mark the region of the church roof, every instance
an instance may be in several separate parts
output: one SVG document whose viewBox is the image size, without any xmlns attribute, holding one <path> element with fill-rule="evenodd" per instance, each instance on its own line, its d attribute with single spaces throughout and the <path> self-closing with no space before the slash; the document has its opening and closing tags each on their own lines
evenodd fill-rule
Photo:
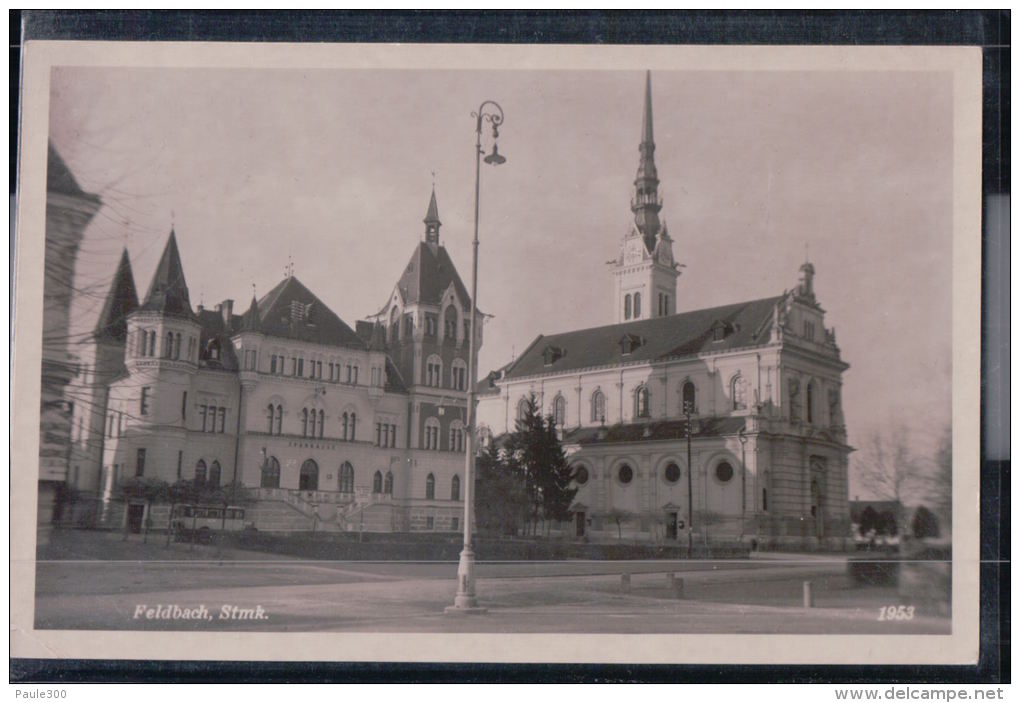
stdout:
<svg viewBox="0 0 1020 703">
<path fill-rule="evenodd" d="M 122 253 L 118 266 L 94 331 L 96 338 L 114 341 L 122 341 L 126 339 L 127 332 L 126 319 L 129 314 L 139 307 L 139 302 L 127 249 L 125 248 Z"/>
<path fill-rule="evenodd" d="M 144 302 L 141 307 L 142 310 L 160 313 L 173 316 L 192 318 L 194 314 L 191 307 L 189 295 L 174 231 L 172 230 L 154 275 Z"/>
<path fill-rule="evenodd" d="M 773 310 L 785 297 L 779 296 L 666 316 L 537 337 L 517 361 L 507 368 L 505 378 L 514 378 L 576 370 L 586 368 L 654 361 L 763 345 L 769 340 Z M 721 339 L 717 339 L 716 329 L 722 327 Z"/>
<path fill-rule="evenodd" d="M 443 294 L 452 283 L 465 308 L 470 304 L 470 298 L 445 247 L 438 245 L 431 245 L 421 240 L 418 244 L 397 284 L 406 304 L 439 304 Z"/>
<path fill-rule="evenodd" d="M 98 203 L 100 199 L 97 195 L 85 192 L 80 186 L 67 165 L 54 146 L 51 140 L 48 145 L 47 191 L 59 193 Z"/>
<path fill-rule="evenodd" d="M 627 443 L 647 441 L 665 441 L 686 438 L 686 421 L 682 419 L 638 422 L 600 427 L 582 427 L 564 431 L 562 442 L 570 444 L 574 443 L 585 445 L 611 443 Z M 692 420 L 692 438 L 716 437 L 738 434 L 745 426 L 745 418 L 741 416 L 725 416 Z"/>
<path fill-rule="evenodd" d="M 284 279 L 257 303 L 262 333 L 268 336 L 280 337 L 315 343 L 364 349 L 367 345 L 354 331 L 293 275 Z"/>
</svg>

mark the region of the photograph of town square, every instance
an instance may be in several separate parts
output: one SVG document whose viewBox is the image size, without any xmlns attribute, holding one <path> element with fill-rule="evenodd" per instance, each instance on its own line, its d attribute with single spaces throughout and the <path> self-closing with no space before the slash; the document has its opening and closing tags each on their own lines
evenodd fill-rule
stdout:
<svg viewBox="0 0 1020 703">
<path fill-rule="evenodd" d="M 67 67 L 51 72 L 46 211 L 35 619 L 37 629 L 455 632 L 946 634 L 951 630 L 952 289 L 953 85 L 944 73 L 648 70 L 560 71 Z"/>
</svg>

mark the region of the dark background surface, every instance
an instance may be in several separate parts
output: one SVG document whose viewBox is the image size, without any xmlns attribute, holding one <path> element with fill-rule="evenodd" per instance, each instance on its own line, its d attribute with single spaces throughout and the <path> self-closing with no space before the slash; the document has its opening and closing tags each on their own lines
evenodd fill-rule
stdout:
<svg viewBox="0 0 1020 703">
<path fill-rule="evenodd" d="M 964 11 L 891 11 L 503 12 L 457 11 L 344 12 L 10 11 L 10 144 L 18 145 L 18 108 L 21 42 L 34 39 L 189 41 L 641 44 L 880 45 L 975 45 L 984 47 L 983 196 L 1009 195 L 1010 13 L 1006 10 Z M 929 666 L 663 666 L 427 664 L 392 663 L 171 662 L 11 659 L 10 681 L 26 682 L 134 681 L 227 682 L 398 682 L 854 682 L 858 683 L 913 682 L 1010 682 L 1010 524 L 1008 443 L 993 435 L 1009 430 L 1008 404 L 987 402 L 989 385 L 998 387 L 1009 364 L 1009 268 L 1008 230 L 983 233 L 981 544 L 981 651 L 977 666 Z M 11 195 L 17 184 L 17 149 L 9 150 Z M 14 232 L 11 228 L 10 257 L 14 256 Z"/>
</svg>

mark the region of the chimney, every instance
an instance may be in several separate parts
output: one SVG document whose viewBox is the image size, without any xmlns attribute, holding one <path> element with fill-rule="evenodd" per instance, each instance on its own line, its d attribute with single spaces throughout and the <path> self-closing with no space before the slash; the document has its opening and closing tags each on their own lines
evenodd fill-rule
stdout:
<svg viewBox="0 0 1020 703">
<path fill-rule="evenodd" d="M 230 328 L 234 301 L 231 299 L 227 299 L 217 306 L 217 311 L 222 313 L 225 327 Z"/>
</svg>

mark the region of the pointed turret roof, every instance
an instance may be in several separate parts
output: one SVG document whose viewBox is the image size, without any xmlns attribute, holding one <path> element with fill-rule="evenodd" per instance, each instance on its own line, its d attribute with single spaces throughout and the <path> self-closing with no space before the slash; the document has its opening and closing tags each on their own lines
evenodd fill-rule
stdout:
<svg viewBox="0 0 1020 703">
<path fill-rule="evenodd" d="M 194 317 L 175 235 L 175 231 L 171 230 L 169 238 L 158 265 L 141 309 L 170 315 L 190 318 Z"/>
<path fill-rule="evenodd" d="M 95 203 L 101 202 L 99 196 L 84 191 L 77 181 L 64 160 L 54 146 L 52 141 L 48 141 L 47 191 L 71 196 Z"/>
<path fill-rule="evenodd" d="M 129 314 L 139 307 L 137 292 L 126 247 L 122 253 L 117 269 L 115 273 L 94 333 L 98 339 L 113 341 L 124 341 L 126 337 L 126 319 Z"/>
<path fill-rule="evenodd" d="M 239 328 L 240 332 L 262 332 L 262 327 L 259 312 L 258 302 L 254 294 L 248 310 L 243 316 Z"/>
<path fill-rule="evenodd" d="M 439 244 L 439 230 L 441 223 L 438 214 L 438 208 L 434 185 L 433 187 L 427 212 L 423 221 L 425 224 L 425 238 L 427 243 L 434 244 Z"/>
<path fill-rule="evenodd" d="M 646 88 L 644 105 L 642 135 L 642 144 L 649 144 L 654 151 L 654 143 L 653 120 L 651 90 L 650 70 L 646 72 Z"/>
</svg>

